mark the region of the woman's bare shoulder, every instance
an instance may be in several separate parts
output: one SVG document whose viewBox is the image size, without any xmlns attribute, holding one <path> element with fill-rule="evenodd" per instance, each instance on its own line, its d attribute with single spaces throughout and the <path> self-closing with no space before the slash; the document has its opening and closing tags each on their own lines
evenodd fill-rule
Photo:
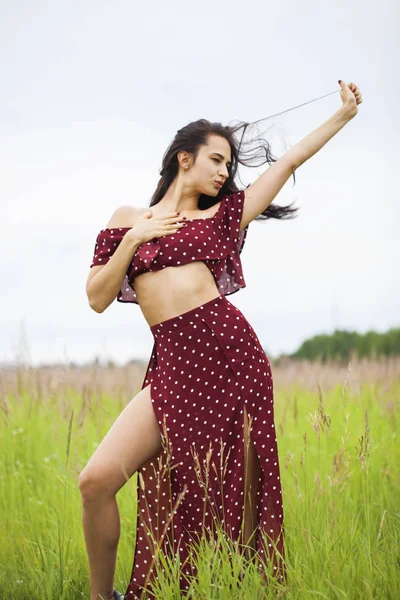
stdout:
<svg viewBox="0 0 400 600">
<path fill-rule="evenodd" d="M 131 205 L 122 205 L 115 210 L 107 224 L 107 228 L 129 227 L 133 226 L 136 219 L 141 210 Z"/>
</svg>

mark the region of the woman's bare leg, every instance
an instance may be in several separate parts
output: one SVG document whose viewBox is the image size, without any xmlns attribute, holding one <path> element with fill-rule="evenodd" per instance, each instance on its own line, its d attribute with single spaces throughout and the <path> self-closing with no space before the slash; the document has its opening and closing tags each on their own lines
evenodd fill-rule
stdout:
<svg viewBox="0 0 400 600">
<path fill-rule="evenodd" d="M 118 507 L 115 496 L 118 491 L 138 469 L 150 459 L 161 451 L 162 447 L 160 431 L 151 401 L 149 385 L 135 396 L 118 417 L 78 478 L 82 498 L 83 512 L 82 519 L 89 562 L 91 590 L 90 600 L 112 599 L 117 550 L 120 532 L 120 524 Z"/>
<path fill-rule="evenodd" d="M 257 533 L 253 534 L 257 524 L 257 493 L 259 486 L 260 467 L 259 460 L 254 444 L 251 438 L 248 415 L 245 407 L 244 409 L 244 430 L 245 452 L 245 508 L 244 531 L 244 543 L 248 545 L 254 551 L 246 550 L 245 555 L 247 559 L 252 558 L 256 549 Z M 250 541 L 248 539 L 252 536 Z"/>
</svg>

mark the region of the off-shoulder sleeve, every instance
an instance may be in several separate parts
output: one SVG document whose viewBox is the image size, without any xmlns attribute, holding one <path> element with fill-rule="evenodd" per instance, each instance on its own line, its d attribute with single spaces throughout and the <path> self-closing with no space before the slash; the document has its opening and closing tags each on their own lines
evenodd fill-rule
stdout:
<svg viewBox="0 0 400 600">
<path fill-rule="evenodd" d="M 111 229 L 107 228 L 100 231 L 96 239 L 93 258 L 90 267 L 106 264 L 113 254 L 127 232 L 131 227 L 125 227 L 123 228 L 117 228 Z"/>
<path fill-rule="evenodd" d="M 219 291 L 225 295 L 231 294 L 246 286 L 240 255 L 243 249 L 247 234 L 248 226 L 244 229 L 240 231 L 240 227 L 243 211 L 244 195 L 244 191 L 240 191 L 227 195 L 224 199 L 224 207 L 222 215 L 223 223 L 223 235 L 221 231 L 221 245 L 223 237 L 226 241 L 221 247 L 223 255 L 214 268 L 214 274 Z"/>
<path fill-rule="evenodd" d="M 240 226 L 242 218 L 244 203 L 244 190 L 240 190 L 231 194 L 226 199 L 226 208 L 230 240 L 233 250 L 237 252 L 238 256 L 242 252 L 245 242 L 248 230 L 248 225 L 242 230 L 240 230 Z"/>
<path fill-rule="evenodd" d="M 122 228 L 115 228 L 113 229 L 107 228 L 100 231 L 96 239 L 93 258 L 90 267 L 106 264 L 112 256 L 122 240 L 124 236 L 131 227 L 124 227 Z M 138 304 L 136 294 L 129 282 L 129 273 L 131 266 L 129 266 L 122 285 L 117 297 L 117 301 L 127 303 L 134 303 Z"/>
</svg>

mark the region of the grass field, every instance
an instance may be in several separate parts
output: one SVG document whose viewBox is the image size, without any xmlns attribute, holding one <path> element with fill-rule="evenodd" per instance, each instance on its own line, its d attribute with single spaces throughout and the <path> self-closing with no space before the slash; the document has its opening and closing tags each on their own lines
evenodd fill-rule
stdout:
<svg viewBox="0 0 400 600">
<path fill-rule="evenodd" d="M 206 600 L 256 600 L 264 598 L 307 599 L 400 599 L 400 450 L 397 432 L 400 398 L 400 360 L 379 362 L 374 361 L 352 362 L 350 367 L 288 362 L 275 368 L 272 363 L 275 388 L 275 411 L 285 516 L 286 548 L 288 582 L 278 595 L 261 587 L 250 565 L 246 571 L 243 583 L 233 591 L 229 589 L 233 579 L 224 556 L 217 556 L 214 548 L 205 546 L 199 559 L 199 579 L 191 598 Z M 0 599 L 89 599 L 88 565 L 81 522 L 81 505 L 77 478 L 93 451 L 123 407 L 139 389 L 142 380 L 140 370 L 132 366 L 113 367 L 33 369 L 21 368 L 1 374 L 0 451 Z M 131 574 L 136 516 L 135 509 L 136 481 L 135 475 L 118 494 L 122 531 L 118 553 L 115 587 L 123 592 Z M 179 599 L 175 576 L 171 581 L 162 581 L 162 600 Z"/>
</svg>

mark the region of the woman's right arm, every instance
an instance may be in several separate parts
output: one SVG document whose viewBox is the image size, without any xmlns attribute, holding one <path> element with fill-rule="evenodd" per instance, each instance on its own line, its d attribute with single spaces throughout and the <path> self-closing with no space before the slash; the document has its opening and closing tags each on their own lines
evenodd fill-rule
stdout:
<svg viewBox="0 0 400 600">
<path fill-rule="evenodd" d="M 96 265 L 91 268 L 86 285 L 86 291 L 90 307 L 95 311 L 99 313 L 103 312 L 116 298 L 124 281 L 127 270 L 137 249 L 142 242 L 137 239 L 133 228 L 134 214 L 135 208 L 128 206 L 122 206 L 115 211 L 106 228 L 110 228 L 126 227 L 128 223 L 132 223 L 132 229 L 128 230 L 119 244 L 115 251 L 106 264 L 102 265 Z"/>
<path fill-rule="evenodd" d="M 86 290 L 91 308 L 99 313 L 103 312 L 116 298 L 124 281 L 127 270 L 138 247 L 143 243 L 153 238 L 157 238 L 177 233 L 181 227 L 185 227 L 184 217 L 179 217 L 177 212 L 166 213 L 162 216 L 154 217 L 150 208 L 141 215 L 138 210 L 131 206 L 122 206 L 115 211 L 106 228 L 108 230 L 117 229 L 104 236 L 104 230 L 99 235 L 96 243 L 94 260 L 91 266 L 91 271 L 87 279 Z M 121 229 L 127 229 L 126 233 L 121 235 Z M 112 248 L 105 242 L 114 243 Z M 105 264 L 99 264 L 101 260 Z"/>
</svg>

